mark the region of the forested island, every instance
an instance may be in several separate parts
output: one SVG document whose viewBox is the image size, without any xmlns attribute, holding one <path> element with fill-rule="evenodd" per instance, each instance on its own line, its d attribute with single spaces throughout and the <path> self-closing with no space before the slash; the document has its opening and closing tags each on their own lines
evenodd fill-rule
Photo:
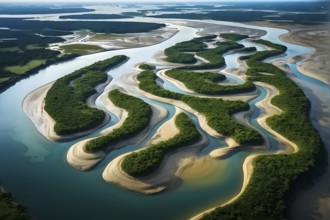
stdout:
<svg viewBox="0 0 330 220">
<path fill-rule="evenodd" d="M 328 23 L 329 5 L 324 1 L 292 3 L 200 3 L 180 4 L 94 3 L 51 3 L 35 4 L 1 3 L 0 34 L 0 113 L 0 137 L 2 144 L 0 148 L 0 219 L 8 220 L 43 219 L 52 220 L 79 219 L 106 218 L 132 219 L 132 212 L 137 219 L 236 219 L 299 219 L 317 217 L 327 219 L 328 212 L 329 142 L 328 69 L 325 64 L 328 59 Z M 166 207 L 165 213 L 158 207 Z"/>
</svg>

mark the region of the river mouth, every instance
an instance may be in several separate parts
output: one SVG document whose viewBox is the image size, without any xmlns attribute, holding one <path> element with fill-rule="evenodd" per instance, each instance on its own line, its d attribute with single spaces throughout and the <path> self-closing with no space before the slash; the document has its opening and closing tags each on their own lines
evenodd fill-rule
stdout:
<svg viewBox="0 0 330 220">
<path fill-rule="evenodd" d="M 225 166 L 225 169 L 220 170 L 221 175 L 216 175 L 214 180 L 197 184 L 195 183 L 206 177 L 195 171 L 194 180 L 182 178 L 185 180 L 179 186 L 172 190 L 152 196 L 143 196 L 139 194 L 127 191 L 116 186 L 105 183 L 101 177 L 105 165 L 114 158 L 124 153 L 137 149 L 140 145 L 132 145 L 113 152 L 92 171 L 83 173 L 70 168 L 65 159 L 65 154 L 70 146 L 83 138 L 63 143 L 52 142 L 47 140 L 39 134 L 22 110 L 22 101 L 27 94 L 35 89 L 79 68 L 108 57 L 119 54 L 123 54 L 132 57 L 127 63 L 110 72 L 113 80 L 106 89 L 109 89 L 119 81 L 123 73 L 130 73 L 136 64 L 143 62 L 154 62 L 153 57 L 155 53 L 180 41 L 189 40 L 196 36 L 198 29 L 174 24 L 169 20 L 169 24 L 180 30 L 178 34 L 166 41 L 157 45 L 147 47 L 106 52 L 80 57 L 72 61 L 51 66 L 28 79 L 24 80 L 0 95 L 0 138 L 2 142 L 0 150 L 0 161 L 1 183 L 13 193 L 15 199 L 22 204 L 26 204 L 27 210 L 31 217 L 35 219 L 75 219 L 79 214 L 79 219 L 107 219 L 106 216 L 120 216 L 120 219 L 130 219 L 133 212 L 137 219 L 175 219 L 183 216 L 188 217 L 229 198 L 238 193 L 242 183 L 242 166 L 244 159 L 252 152 L 241 152 L 213 166 Z M 285 30 L 268 28 L 264 39 L 283 44 L 277 37 L 285 32 Z M 309 48 L 287 44 L 289 48 L 286 58 L 300 54 L 311 53 Z M 215 139 L 209 138 L 211 143 L 200 152 L 201 155 L 206 155 L 213 149 L 226 144 Z M 228 22 L 232 25 L 244 28 L 252 28 L 256 29 L 260 27 Z M 252 106 L 266 94 L 261 90 L 259 96 L 249 102 Z M 173 109 L 168 105 L 149 100 L 168 109 L 170 118 Z M 214 24 L 230 24 L 223 22 L 205 21 Z M 115 117 L 106 126 L 112 125 L 117 122 Z M 276 151 L 278 147 L 275 139 L 272 151 Z M 253 117 L 258 117 L 257 108 Z M 140 212 L 147 207 L 148 211 Z M 88 137 L 95 136 L 98 131 Z M 173 85 L 168 84 L 168 90 Z M 164 212 L 162 207 L 167 207 Z M 150 19 L 154 21 L 158 19 Z"/>
</svg>

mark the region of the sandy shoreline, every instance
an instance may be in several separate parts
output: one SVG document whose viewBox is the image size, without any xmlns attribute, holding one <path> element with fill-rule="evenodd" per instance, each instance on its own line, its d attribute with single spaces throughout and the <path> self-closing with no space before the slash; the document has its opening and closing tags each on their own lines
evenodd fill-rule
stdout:
<svg viewBox="0 0 330 220">
<path fill-rule="evenodd" d="M 103 179 L 107 182 L 116 184 L 126 189 L 145 194 L 152 194 L 160 192 L 175 184 L 175 182 L 179 180 L 180 174 L 194 162 L 190 158 L 197 153 L 199 149 L 207 144 L 208 142 L 207 138 L 203 136 L 203 138 L 198 142 L 192 145 L 181 148 L 166 155 L 160 167 L 152 174 L 145 177 L 137 178 L 130 176 L 123 171 L 121 167 L 121 164 L 126 155 L 130 154 L 131 152 L 121 155 L 110 162 L 103 172 Z M 152 139 L 151 143 L 156 143 L 170 139 L 172 137 L 179 132 L 178 128 L 171 130 L 175 124 L 175 117 L 183 111 L 177 108 L 174 116 L 160 127 Z"/>
<path fill-rule="evenodd" d="M 71 140 L 75 138 L 87 135 L 93 132 L 106 124 L 110 120 L 110 116 L 105 113 L 105 119 L 101 124 L 96 127 L 82 132 L 78 132 L 71 135 L 59 135 L 54 131 L 55 121 L 44 109 L 45 105 L 45 101 L 44 100 L 47 94 L 47 93 L 54 83 L 55 82 L 50 83 L 45 85 L 34 90 L 25 97 L 22 104 L 23 110 L 27 115 L 33 123 L 37 130 L 46 138 L 53 141 L 66 141 Z M 93 107 L 97 96 L 100 92 L 102 92 L 106 85 L 111 81 L 111 77 L 108 77 L 108 79 L 105 83 L 99 84 L 96 88 L 98 93 L 92 96 L 87 100 L 87 104 Z"/>
<path fill-rule="evenodd" d="M 165 79 L 170 82 L 179 89 L 194 96 L 202 98 L 214 98 L 232 101 L 241 101 L 246 102 L 254 98 L 259 94 L 257 90 L 250 92 L 237 94 L 229 95 L 205 95 L 197 93 L 189 89 L 185 86 L 185 84 L 180 81 L 174 79 L 166 75 L 165 72 L 168 70 L 162 70 L 157 72 L 157 77 L 158 75 L 161 79 Z"/>
<path fill-rule="evenodd" d="M 95 138 L 90 138 L 79 142 L 71 146 L 67 153 L 67 162 L 73 167 L 79 170 L 84 171 L 89 170 L 102 160 L 109 152 L 115 149 L 121 148 L 127 145 L 140 142 L 144 140 L 149 133 L 151 129 L 163 119 L 167 116 L 167 111 L 163 108 L 155 105 L 151 105 L 152 111 L 153 112 L 149 126 L 143 131 L 133 137 L 119 142 L 115 144 L 105 152 L 87 153 L 84 149 L 86 142 Z M 108 97 L 105 93 L 100 99 L 101 102 L 104 103 L 106 108 L 114 113 L 120 119 L 118 123 L 111 127 L 107 128 L 100 132 L 100 134 L 105 135 L 111 133 L 115 129 L 121 127 L 124 122 L 127 118 L 128 114 L 125 110 L 119 108 L 112 104 L 110 100 L 104 97 Z M 107 101 L 104 100 L 107 99 Z"/>
<path fill-rule="evenodd" d="M 270 128 L 266 123 L 266 119 L 276 114 L 282 113 L 282 110 L 271 104 L 271 99 L 278 95 L 279 93 L 278 89 L 268 84 L 260 82 L 254 82 L 255 84 L 260 86 L 264 88 L 267 92 L 267 96 L 262 100 L 255 105 L 261 109 L 260 117 L 257 119 L 259 124 L 265 129 L 271 133 L 281 141 L 287 145 L 286 149 L 276 152 L 277 154 L 284 153 L 286 154 L 298 152 L 298 146 L 284 137 L 280 134 Z M 249 155 L 245 160 L 243 164 L 243 183 L 240 192 L 236 196 L 232 198 L 228 201 L 220 205 L 219 207 L 222 207 L 231 203 L 238 199 L 244 192 L 248 184 L 253 173 L 253 159 L 263 154 L 259 153 L 257 154 Z M 214 151 L 212 157 L 226 157 L 226 154 L 230 154 L 234 151 L 240 150 L 239 148 L 237 149 L 234 142 L 229 142 L 229 147 L 218 149 L 220 152 Z M 204 214 L 209 213 L 213 211 L 218 207 L 214 207 L 201 213 L 191 218 L 193 220 L 197 220 L 202 218 Z"/>
<path fill-rule="evenodd" d="M 307 47 L 313 48 L 313 53 L 302 56 L 300 55 L 297 57 L 292 57 L 295 59 L 297 58 L 300 63 L 297 68 L 300 72 L 306 75 L 319 80 L 327 84 L 330 84 L 330 67 L 329 63 L 330 57 L 328 52 L 330 47 L 329 40 L 330 33 L 329 28 L 329 23 L 327 24 L 317 25 L 313 26 L 307 25 L 283 24 L 279 24 L 267 22 L 250 22 L 251 24 L 259 26 L 274 27 L 288 30 L 289 32 L 286 34 L 279 36 L 280 40 L 288 43 L 295 44 Z"/>
</svg>

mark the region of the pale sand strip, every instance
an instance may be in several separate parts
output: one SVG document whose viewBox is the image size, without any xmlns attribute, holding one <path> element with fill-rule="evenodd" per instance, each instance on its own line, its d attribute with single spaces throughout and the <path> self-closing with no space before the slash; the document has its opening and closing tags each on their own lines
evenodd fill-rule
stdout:
<svg viewBox="0 0 330 220">
<path fill-rule="evenodd" d="M 267 96 L 262 100 L 255 104 L 260 108 L 261 112 L 260 114 L 260 118 L 258 118 L 258 123 L 265 129 L 271 133 L 278 138 L 281 142 L 285 143 L 288 147 L 284 150 L 276 152 L 277 155 L 282 153 L 287 154 L 294 153 L 298 151 L 298 146 L 294 143 L 290 141 L 280 134 L 270 128 L 266 123 L 266 119 L 276 114 L 281 114 L 282 110 L 271 104 L 271 99 L 279 94 L 279 90 L 273 86 L 262 82 L 254 82 L 255 84 L 263 87 L 267 92 Z M 234 197 L 228 201 L 218 206 L 222 207 L 231 203 L 237 200 L 242 194 L 245 190 L 251 178 L 253 171 L 253 159 L 262 154 L 255 154 L 248 156 L 245 160 L 243 164 L 243 175 L 244 177 L 242 187 L 239 193 Z M 191 220 L 197 220 L 202 218 L 206 214 L 213 211 L 218 207 L 214 207 L 201 213 L 191 218 Z M 231 153 L 230 149 L 227 153 Z"/>
<path fill-rule="evenodd" d="M 289 33 L 279 36 L 279 39 L 282 41 L 293 44 L 298 44 L 307 47 L 313 48 L 313 53 L 309 54 L 299 55 L 297 59 L 296 57 L 297 60 L 292 60 L 295 58 L 291 58 L 287 61 L 289 62 L 293 61 L 298 62 L 301 64 L 297 65 L 297 70 L 303 74 L 311 77 L 323 82 L 327 84 L 329 83 L 329 77 L 324 76 L 326 75 L 321 75 L 316 71 L 314 72 L 307 69 L 306 68 L 305 62 L 311 61 L 309 59 L 314 56 L 317 56 L 317 52 L 319 52 L 320 51 L 310 45 L 308 45 L 299 43 L 297 40 L 294 40 L 294 37 L 292 39 L 289 37 L 295 36 L 292 34 L 291 30 Z M 320 67 L 318 68 L 320 69 L 323 67 L 318 63 L 314 64 Z"/>
<path fill-rule="evenodd" d="M 33 123 L 37 130 L 46 138 L 50 140 L 57 141 L 65 141 L 69 140 L 89 134 L 93 132 L 104 125 L 109 121 L 110 117 L 108 114 L 105 114 L 105 118 L 103 122 L 95 128 L 87 130 L 83 132 L 78 132 L 74 134 L 70 135 L 57 135 L 55 131 L 54 132 L 55 120 L 44 110 L 45 104 L 44 100 L 49 90 L 55 82 L 50 83 L 45 85 L 34 90 L 25 97 L 22 104 L 24 111 Z M 107 81 L 95 87 L 97 93 L 101 93 L 105 87 L 112 80 L 109 76 Z M 88 105 L 92 107 L 95 102 L 97 95 L 96 93 L 93 97 L 88 99 Z"/>
<path fill-rule="evenodd" d="M 174 116 L 160 127 L 156 132 L 155 134 L 150 140 L 148 144 L 156 144 L 163 141 L 166 141 L 174 136 L 179 133 L 179 129 L 177 127 L 175 123 L 175 118 L 178 114 L 182 112 L 182 110 L 176 107 L 175 106 L 175 110 L 176 112 Z"/>
<path fill-rule="evenodd" d="M 198 119 L 200 125 L 202 129 L 206 132 L 211 136 L 218 138 L 222 137 L 223 136 L 219 134 L 207 124 L 207 122 L 206 117 L 202 114 L 193 109 L 186 104 L 180 101 L 166 98 L 161 97 L 151 94 L 139 89 L 136 91 L 148 98 L 161 102 L 167 103 L 173 105 L 177 107 L 185 110 L 195 115 Z"/>
<path fill-rule="evenodd" d="M 67 154 L 67 160 L 70 165 L 75 168 L 82 171 L 89 170 L 102 160 L 107 154 L 104 152 L 91 153 L 85 152 L 84 147 L 86 142 L 95 138 L 90 138 L 79 142 L 73 145 L 69 150 Z M 154 126 L 159 123 L 162 119 L 166 117 L 167 113 L 165 109 L 155 105 L 151 105 L 152 110 L 153 112 L 150 124 L 146 129 L 135 136 L 119 142 L 113 145 L 110 150 L 121 148 L 127 145 L 133 144 L 134 143 L 138 143 L 144 140 Z M 107 96 L 103 95 L 100 100 L 101 102 L 105 103 L 105 106 L 115 114 L 120 119 L 117 124 L 100 132 L 101 134 L 105 135 L 109 133 L 115 129 L 121 127 L 128 115 L 127 112 L 122 109 L 116 107 L 110 101 L 104 102 Z"/>
<path fill-rule="evenodd" d="M 121 164 L 125 156 L 133 152 L 127 153 L 116 158 L 108 164 L 102 175 L 104 180 L 110 183 L 114 183 L 124 188 L 145 194 L 151 194 L 160 192 L 175 184 L 179 179 L 180 174 L 186 169 L 190 167 L 195 162 L 191 158 L 204 146 L 208 144 L 207 138 L 205 136 L 197 143 L 177 150 L 167 155 L 162 162 L 160 168 L 152 174 L 148 176 L 140 178 L 136 178 L 128 175 L 121 169 Z M 182 111 L 176 108 L 176 113 L 170 120 L 163 124 L 161 128 L 157 132 L 153 141 L 163 141 L 168 139 L 175 135 L 178 131 L 170 130 L 175 122 L 175 117 Z M 144 150 L 143 149 L 137 151 Z"/>
</svg>

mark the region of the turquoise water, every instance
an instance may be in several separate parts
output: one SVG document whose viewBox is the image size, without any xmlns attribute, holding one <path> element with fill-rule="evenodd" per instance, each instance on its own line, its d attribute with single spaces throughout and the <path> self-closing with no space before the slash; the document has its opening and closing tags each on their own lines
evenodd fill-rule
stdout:
<svg viewBox="0 0 330 220">
<path fill-rule="evenodd" d="M 0 95 L 0 168 L 1 184 L 13 193 L 15 200 L 24 205 L 32 219 L 38 220 L 79 219 L 95 219 L 100 220 L 112 218 L 117 219 L 132 219 L 132 215 L 137 219 L 171 219 L 186 218 L 226 200 L 236 194 L 240 189 L 242 182 L 242 165 L 244 158 L 251 153 L 245 152 L 238 153 L 220 163 L 226 163 L 226 168 L 216 180 L 208 184 L 193 188 L 191 181 L 183 181 L 169 191 L 151 196 L 146 196 L 119 188 L 118 186 L 106 183 L 102 178 L 103 169 L 112 159 L 122 154 L 139 148 L 144 145 L 162 123 L 173 116 L 174 108 L 170 105 L 162 103 L 143 97 L 145 101 L 165 107 L 168 111 L 167 117 L 150 131 L 149 136 L 137 144 L 128 146 L 112 152 L 90 172 L 81 172 L 74 169 L 67 164 L 65 157 L 69 146 L 85 138 L 80 138 L 69 142 L 61 143 L 49 141 L 39 134 L 22 110 L 22 101 L 28 93 L 41 86 L 73 71 L 96 61 L 110 57 L 117 54 L 126 54 L 132 58 L 126 63 L 108 73 L 114 78 L 108 88 L 115 84 L 117 80 L 125 74 L 131 72 L 133 67 L 140 62 L 152 61 L 152 55 L 159 50 L 170 46 L 180 41 L 188 40 L 194 37 L 197 30 L 191 28 L 176 26 L 182 31 L 169 40 L 157 45 L 142 48 L 114 51 L 80 57 L 72 61 L 54 65 L 41 71 L 36 75 L 22 81 Z M 258 125 L 255 119 L 259 116 L 259 111 L 254 104 L 265 97 L 265 90 L 258 88 L 260 92 L 259 96 L 249 102 L 254 111 L 249 122 L 257 129 L 267 135 L 274 151 L 280 147 L 275 139 Z M 224 141 L 209 137 L 210 144 L 200 151 L 200 155 L 205 156 L 214 149 L 225 146 Z M 290 44 L 287 56 L 310 52 L 309 49 L 300 46 L 296 47 Z M 268 28 L 269 34 L 266 35 L 265 39 L 277 42 L 277 36 L 283 32 Z M 236 58 L 238 54 L 226 55 L 227 68 L 237 66 Z M 113 114 L 111 120 L 106 126 L 111 126 L 119 121 Z M 178 89 L 164 81 L 166 88 L 180 92 Z M 190 115 L 201 132 L 201 129 L 195 116 Z M 243 83 L 237 78 L 231 78 L 238 83 Z M 97 136 L 98 131 L 88 136 Z M 302 77 L 296 72 L 297 77 Z M 319 80 L 314 83 L 319 84 Z"/>
</svg>

